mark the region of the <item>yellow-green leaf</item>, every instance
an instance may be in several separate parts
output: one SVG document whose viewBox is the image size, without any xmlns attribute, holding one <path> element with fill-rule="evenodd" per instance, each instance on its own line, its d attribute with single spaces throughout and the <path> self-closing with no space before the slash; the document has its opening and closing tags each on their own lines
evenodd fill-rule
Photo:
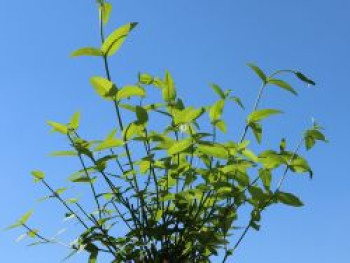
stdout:
<svg viewBox="0 0 350 263">
<path fill-rule="evenodd" d="M 228 157 L 228 152 L 226 148 L 218 144 L 209 145 L 205 144 L 199 144 L 197 149 L 204 154 L 208 155 L 209 156 L 215 157 L 223 159 L 227 159 Z"/>
<path fill-rule="evenodd" d="M 77 153 L 74 151 L 55 151 L 51 153 L 50 152 L 50 156 L 55 157 L 64 157 L 73 156 L 77 156 Z"/>
<path fill-rule="evenodd" d="M 122 45 L 128 35 L 131 31 L 138 24 L 136 23 L 130 23 L 125 25 L 124 25 L 119 28 L 113 32 L 113 33 L 108 36 L 102 45 L 101 49 L 104 54 L 108 56 L 110 56 L 116 53 Z"/>
<path fill-rule="evenodd" d="M 70 121 L 70 128 L 74 130 L 78 129 L 80 121 L 81 114 L 79 113 L 81 112 L 75 112 Z"/>
<path fill-rule="evenodd" d="M 112 82 L 105 78 L 97 76 L 90 78 L 90 82 L 93 87 L 95 90 L 102 98 L 110 100 L 114 98 L 118 91 L 116 87 Z"/>
<path fill-rule="evenodd" d="M 219 120 L 215 122 L 215 126 L 222 132 L 225 133 L 227 132 L 227 128 L 226 124 L 223 120 Z"/>
<path fill-rule="evenodd" d="M 225 94 L 221 88 L 216 84 L 212 83 L 210 86 L 213 90 L 221 99 L 225 99 L 226 98 Z"/>
<path fill-rule="evenodd" d="M 71 57 L 88 56 L 103 56 L 103 52 L 99 49 L 92 47 L 86 47 L 79 49 L 73 52 L 72 51 Z"/>
<path fill-rule="evenodd" d="M 294 94 L 295 95 L 299 94 L 294 90 L 296 89 L 293 89 L 291 85 L 284 81 L 279 79 L 269 79 L 268 82 L 268 84 L 274 85 L 286 90 Z"/>
<path fill-rule="evenodd" d="M 225 102 L 224 100 L 218 100 L 214 105 L 210 107 L 209 114 L 209 115 L 211 122 L 214 122 L 220 119 L 222 114 Z"/>
<path fill-rule="evenodd" d="M 170 73 L 171 72 L 166 71 L 165 80 L 165 87 L 163 87 L 162 92 L 162 94 L 164 101 L 168 102 L 173 101 L 176 97 L 176 93 L 175 84 L 173 79 Z"/>
<path fill-rule="evenodd" d="M 25 214 L 19 219 L 19 223 L 23 224 L 22 225 L 26 223 L 32 215 L 33 214 L 33 210 L 31 210 Z"/>
<path fill-rule="evenodd" d="M 144 134 L 144 127 L 145 126 L 134 123 L 130 123 L 124 130 L 123 133 L 123 137 L 124 141 L 128 141 L 129 140 L 135 136 L 143 136 Z"/>
<path fill-rule="evenodd" d="M 139 76 L 139 81 L 141 84 L 148 85 L 152 84 L 154 79 L 153 78 L 150 74 L 144 73 L 140 73 Z"/>
<path fill-rule="evenodd" d="M 284 204 L 296 207 L 300 207 L 304 205 L 303 204 L 301 200 L 297 197 L 290 193 L 280 192 L 276 193 L 278 201 L 279 201 Z"/>
<path fill-rule="evenodd" d="M 174 155 L 184 151 L 188 149 L 192 144 L 192 139 L 190 138 L 186 138 L 188 139 L 181 140 L 174 143 L 168 150 L 168 154 L 170 155 Z"/>
<path fill-rule="evenodd" d="M 112 13 L 112 4 L 107 2 L 105 2 L 100 6 L 100 10 L 102 14 L 102 20 L 104 25 L 105 25 L 109 22 L 111 11 Z"/>
<path fill-rule="evenodd" d="M 256 65 L 252 63 L 248 63 L 247 65 L 258 75 L 263 82 L 266 82 L 267 78 L 264 72 Z"/>
<path fill-rule="evenodd" d="M 68 127 L 66 125 L 59 123 L 51 121 L 48 121 L 47 124 L 53 128 L 53 131 L 61 133 L 66 135 L 67 133 L 68 135 Z"/>
<path fill-rule="evenodd" d="M 260 110 L 257 110 L 253 112 L 249 115 L 247 120 L 249 124 L 250 123 L 257 122 L 262 120 L 272 115 L 280 114 L 283 113 L 282 111 L 274 109 L 264 109 Z"/>
<path fill-rule="evenodd" d="M 31 174 L 33 177 L 35 182 L 38 182 L 44 179 L 45 177 L 45 176 L 44 172 L 43 172 L 39 170 L 35 170 L 31 172 Z"/>
<path fill-rule="evenodd" d="M 142 88 L 138 86 L 125 86 L 117 92 L 117 94 L 116 98 L 118 101 L 122 99 L 129 98 L 133 96 L 135 96 L 144 97 L 146 94 L 145 90 Z"/>
<path fill-rule="evenodd" d="M 95 149 L 95 151 L 100 151 L 113 148 L 122 146 L 125 143 L 121 140 L 112 138 L 113 139 L 108 139 L 99 144 Z"/>
</svg>

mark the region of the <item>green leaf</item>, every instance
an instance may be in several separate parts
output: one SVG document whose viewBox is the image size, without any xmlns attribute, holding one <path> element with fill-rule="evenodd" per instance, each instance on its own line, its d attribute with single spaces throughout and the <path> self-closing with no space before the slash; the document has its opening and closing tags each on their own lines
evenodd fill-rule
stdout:
<svg viewBox="0 0 350 263">
<path fill-rule="evenodd" d="M 107 141 L 108 139 L 112 139 L 116 136 L 117 130 L 117 128 L 113 129 L 106 137 Z"/>
<path fill-rule="evenodd" d="M 297 197 L 294 195 L 290 193 L 280 192 L 280 191 L 276 194 L 277 196 L 277 200 L 282 203 L 288 205 L 296 207 L 300 207 L 304 205 L 303 204 L 301 200 Z"/>
<path fill-rule="evenodd" d="M 66 125 L 59 123 L 51 121 L 48 121 L 47 124 L 53 128 L 53 131 L 63 134 L 67 135 L 68 133 L 68 127 Z"/>
<path fill-rule="evenodd" d="M 262 137 L 262 126 L 257 122 L 251 122 L 250 124 L 249 122 L 249 127 L 251 128 L 256 139 L 259 144 L 261 143 Z"/>
<path fill-rule="evenodd" d="M 74 183 L 93 183 L 95 182 L 95 178 L 91 178 L 86 176 L 87 175 L 73 175 L 68 178 L 69 180 L 70 181 Z"/>
<path fill-rule="evenodd" d="M 260 121 L 272 115 L 280 114 L 283 113 L 282 111 L 274 109 L 263 109 L 261 110 L 257 110 L 253 112 L 249 115 L 247 120 L 249 124 L 251 123 Z"/>
<path fill-rule="evenodd" d="M 176 91 L 174 81 L 170 73 L 171 72 L 166 71 L 165 80 L 165 87 L 162 88 L 162 94 L 163 100 L 167 102 L 171 102 L 171 101 L 175 100 L 176 96 Z"/>
<path fill-rule="evenodd" d="M 240 98 L 236 96 L 232 96 L 231 98 L 230 96 L 230 100 L 234 101 L 237 105 L 239 105 L 244 111 L 245 108 Z"/>
<path fill-rule="evenodd" d="M 176 125 L 180 124 L 189 123 L 196 120 L 197 119 L 203 114 L 204 110 L 203 108 L 199 109 L 195 109 L 191 106 L 192 107 L 185 108 L 184 110 L 176 112 L 174 115 L 174 124 Z"/>
<path fill-rule="evenodd" d="M 138 86 L 126 86 L 119 90 L 116 97 L 117 101 L 120 101 L 121 99 L 130 98 L 130 97 L 135 96 L 144 97 L 146 94 L 145 90 L 142 88 Z"/>
<path fill-rule="evenodd" d="M 80 112 L 75 112 L 70 121 L 70 127 L 71 129 L 76 130 L 79 128 L 79 124 L 81 115 Z"/>
<path fill-rule="evenodd" d="M 269 79 L 268 82 L 268 84 L 274 85 L 286 90 L 294 94 L 294 95 L 298 95 L 298 93 L 294 90 L 296 89 L 293 89 L 291 85 L 284 81 L 279 79 Z"/>
<path fill-rule="evenodd" d="M 45 178 L 45 176 L 44 172 L 43 172 L 39 170 L 35 170 L 31 172 L 32 177 L 33 175 L 34 181 L 35 182 L 39 182 Z"/>
<path fill-rule="evenodd" d="M 271 170 L 267 169 L 260 169 L 259 172 L 259 176 L 266 190 L 270 190 L 271 183 L 272 179 L 272 175 Z"/>
<path fill-rule="evenodd" d="M 120 48 L 124 42 L 129 33 L 136 27 L 137 23 L 130 23 L 125 25 L 124 25 L 119 28 L 113 32 L 113 33 L 108 36 L 102 45 L 101 49 L 104 54 L 108 56 L 111 56 L 117 52 Z"/>
<path fill-rule="evenodd" d="M 280 155 L 277 152 L 268 150 L 270 151 L 266 151 L 260 154 L 259 158 L 261 163 L 263 164 L 264 168 L 269 169 L 273 169 L 278 167 L 283 164 L 287 164 L 287 161 Z"/>
<path fill-rule="evenodd" d="M 220 95 L 218 96 L 222 99 L 225 99 L 226 98 L 225 94 L 221 88 L 216 84 L 212 83 L 210 86 L 217 95 Z"/>
<path fill-rule="evenodd" d="M 17 228 L 22 226 L 22 224 L 18 222 L 15 223 L 5 228 L 4 230 L 9 230 Z"/>
<path fill-rule="evenodd" d="M 124 129 L 123 134 L 123 139 L 124 141 L 128 141 L 135 136 L 143 136 L 144 134 L 144 126 L 136 123 L 131 123 Z"/>
<path fill-rule="evenodd" d="M 5 230 L 9 230 L 23 226 L 29 219 L 33 213 L 33 210 L 31 210 L 25 214 L 18 220 L 13 224 L 9 226 L 6 228 L 5 229 Z"/>
<path fill-rule="evenodd" d="M 310 79 L 300 72 L 297 71 L 295 72 L 294 73 L 298 79 L 299 78 L 302 81 L 310 85 L 316 86 L 315 85 L 317 84 L 312 80 Z"/>
<path fill-rule="evenodd" d="M 111 138 L 113 139 L 107 139 L 101 143 L 97 146 L 96 145 L 95 151 L 102 151 L 108 149 L 119 147 L 125 144 L 124 143 L 122 140 Z"/>
<path fill-rule="evenodd" d="M 103 56 L 103 52 L 99 49 L 92 47 L 86 47 L 79 49 L 73 52 L 72 51 L 71 57 L 88 56 Z"/>
<path fill-rule="evenodd" d="M 30 238 L 34 238 L 38 236 L 37 235 L 39 231 L 38 229 L 32 229 L 32 230 L 27 232 L 27 234 Z"/>
<path fill-rule="evenodd" d="M 114 84 L 112 82 L 105 78 L 97 76 L 90 78 L 90 82 L 93 87 L 97 93 L 99 95 L 103 98 L 108 100 L 112 100 L 115 96 L 117 94 L 118 90 Z"/>
<path fill-rule="evenodd" d="M 146 73 L 141 73 L 137 76 L 139 77 L 139 81 L 141 84 L 148 85 L 152 84 L 154 79 L 153 78 L 152 76 Z"/>
<path fill-rule="evenodd" d="M 310 150 L 315 145 L 316 141 L 320 141 L 327 142 L 327 140 L 325 136 L 322 132 L 315 128 L 307 130 L 306 130 L 304 134 L 305 145 L 307 150 Z"/>
<path fill-rule="evenodd" d="M 186 138 L 188 139 L 181 140 L 174 143 L 168 150 L 168 154 L 170 155 L 174 155 L 184 151 L 188 149 L 192 144 L 192 139 L 190 138 Z"/>
<path fill-rule="evenodd" d="M 139 106 L 136 106 L 136 114 L 138 123 L 143 124 L 145 124 L 148 120 L 148 116 L 147 109 L 146 111 L 143 107 Z"/>
<path fill-rule="evenodd" d="M 227 159 L 228 157 L 228 151 L 222 146 L 218 144 L 208 145 L 210 144 L 199 144 L 197 148 L 200 152 L 209 156 L 215 157 L 223 159 Z"/>
<path fill-rule="evenodd" d="M 280 143 L 280 151 L 283 152 L 286 150 L 286 142 L 285 138 L 283 138 Z"/>
<path fill-rule="evenodd" d="M 105 25 L 109 22 L 111 11 L 112 13 L 112 4 L 107 2 L 105 2 L 100 6 L 100 10 L 102 13 L 102 20 L 104 25 Z"/>
<path fill-rule="evenodd" d="M 296 156 L 291 162 L 289 167 L 290 167 L 293 172 L 300 173 L 309 173 L 311 179 L 313 175 L 313 173 L 307 161 L 303 158 L 299 156 Z"/>
<path fill-rule="evenodd" d="M 215 126 L 222 132 L 225 133 L 227 132 L 227 128 L 226 124 L 223 120 L 219 120 L 215 122 Z"/>
<path fill-rule="evenodd" d="M 263 82 L 266 82 L 267 80 L 267 78 L 264 72 L 256 65 L 252 63 L 248 63 L 247 65 L 258 75 Z"/>
<path fill-rule="evenodd" d="M 155 221 L 157 222 L 161 219 L 163 214 L 163 210 L 157 210 L 155 217 Z"/>
<path fill-rule="evenodd" d="M 18 222 L 23 225 L 26 224 L 26 223 L 32 215 L 33 214 L 33 210 L 31 210 L 25 214 L 20 218 Z"/>
<path fill-rule="evenodd" d="M 62 157 L 77 156 L 77 153 L 74 151 L 57 151 L 50 153 L 50 156 L 55 157 Z"/>
<path fill-rule="evenodd" d="M 246 149 L 242 151 L 242 155 L 246 157 L 250 160 L 254 162 L 258 162 L 258 157 L 251 151 L 247 149 Z"/>
<path fill-rule="evenodd" d="M 90 254 L 88 261 L 88 263 L 96 263 L 97 261 L 98 251 L 98 247 L 95 245 L 91 243 L 90 243 L 85 246 L 85 250 L 89 252 Z"/>
<path fill-rule="evenodd" d="M 210 107 L 209 114 L 210 119 L 212 123 L 219 120 L 221 117 L 225 103 L 225 101 L 223 100 L 218 100 L 214 105 Z"/>
</svg>

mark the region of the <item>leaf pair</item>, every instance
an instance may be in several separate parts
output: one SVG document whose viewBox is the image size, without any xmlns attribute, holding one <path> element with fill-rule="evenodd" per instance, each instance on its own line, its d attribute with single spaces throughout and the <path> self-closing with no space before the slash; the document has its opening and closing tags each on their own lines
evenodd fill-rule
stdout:
<svg viewBox="0 0 350 263">
<path fill-rule="evenodd" d="M 72 57 L 87 56 L 97 56 L 101 57 L 105 56 L 105 57 L 114 55 L 121 47 L 129 33 L 136 27 L 137 23 L 133 22 L 124 25 L 120 27 L 108 36 L 101 46 L 101 48 L 90 47 L 86 47 L 79 49 L 75 51 L 71 54 Z"/>
<path fill-rule="evenodd" d="M 142 87 L 129 85 L 125 86 L 119 90 L 118 89 L 114 83 L 105 78 L 97 76 L 90 78 L 90 82 L 93 87 L 98 95 L 99 95 L 103 98 L 109 100 L 113 100 L 120 101 L 120 100 L 134 96 L 144 97 L 146 95 L 145 91 Z"/>
</svg>

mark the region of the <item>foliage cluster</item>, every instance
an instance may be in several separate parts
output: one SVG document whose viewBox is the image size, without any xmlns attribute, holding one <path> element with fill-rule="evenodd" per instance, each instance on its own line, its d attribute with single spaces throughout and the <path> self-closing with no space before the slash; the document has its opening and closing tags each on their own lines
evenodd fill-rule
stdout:
<svg viewBox="0 0 350 263">
<path fill-rule="evenodd" d="M 79 133 L 80 113 L 75 113 L 67 124 L 50 121 L 48 123 L 54 131 L 66 137 L 71 149 L 52 153 L 53 156 L 67 156 L 76 158 L 82 168 L 68 178 L 71 183 L 90 188 L 95 207 L 94 211 L 87 211 L 82 200 L 64 197 L 67 188 L 53 189 L 43 171 L 32 171 L 35 182 L 43 184 L 51 193 L 46 199 L 56 199 L 67 210 L 65 216 L 81 226 L 82 232 L 72 244 L 67 245 L 72 255 L 82 250 L 89 252 L 89 263 L 95 263 L 100 252 L 110 254 L 113 262 L 210 262 L 211 258 L 222 253 L 223 263 L 232 255 L 250 229 L 259 230 L 262 211 L 278 203 L 298 207 L 303 205 L 299 198 L 291 193 L 281 191 L 288 172 L 307 173 L 312 177 L 312 171 L 307 161 L 299 154 L 303 144 L 309 151 L 317 141 L 326 141 L 320 126 L 315 123 L 303 135 L 295 150 L 290 150 L 284 138 L 278 147 L 255 153 L 247 137 L 250 133 L 259 145 L 263 142 L 263 121 L 273 115 L 281 114 L 281 110 L 260 108 L 260 102 L 264 92 L 274 86 L 296 95 L 296 89 L 280 78 L 285 74 L 291 74 L 308 85 L 316 84 L 301 72 L 292 70 L 279 70 L 268 75 L 254 64 L 247 64 L 260 79 L 262 83 L 252 111 L 247 117 L 241 136 L 238 140 L 222 140 L 220 133 L 227 133 L 228 126 L 223 118 L 223 111 L 231 102 L 244 110 L 243 102 L 229 90 L 224 90 L 214 83 L 211 87 L 218 97 L 214 104 L 198 108 L 187 106 L 177 93 L 174 79 L 168 71 L 164 77 L 156 77 L 146 73 L 140 73 L 135 84 L 120 87 L 112 80 L 109 68 L 109 58 L 119 50 L 137 23 L 129 23 L 120 27 L 105 38 L 105 27 L 109 20 L 112 9 L 111 3 L 101 0 L 98 3 L 100 18 L 101 46 L 82 48 L 72 53 L 72 57 L 87 56 L 100 58 L 103 62 L 106 76 L 93 76 L 90 81 L 97 94 L 114 108 L 116 116 L 115 128 L 103 139 L 87 140 Z M 9 228 L 24 227 L 27 231 L 24 235 L 37 239 L 35 244 L 50 243 L 64 244 L 56 237 L 46 238 L 38 230 L 28 226 L 31 210 Z M 239 228 L 237 222 L 239 215 L 249 209 L 250 216 L 246 226 Z M 148 96 L 148 89 L 158 89 L 162 101 L 156 101 Z M 130 122 L 125 116 L 125 111 L 134 116 Z M 233 234 L 237 237 L 234 244 L 229 243 Z M 202 127 L 210 127 L 209 131 Z"/>
</svg>

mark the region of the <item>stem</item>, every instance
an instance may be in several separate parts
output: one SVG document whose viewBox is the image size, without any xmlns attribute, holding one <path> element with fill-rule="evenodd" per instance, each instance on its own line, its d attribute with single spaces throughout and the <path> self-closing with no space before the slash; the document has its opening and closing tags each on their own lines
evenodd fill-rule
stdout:
<svg viewBox="0 0 350 263">
<path fill-rule="evenodd" d="M 260 103 L 262 96 L 264 90 L 266 86 L 266 83 L 264 82 L 262 83 L 260 88 L 255 102 L 253 107 L 252 112 L 256 111 Z M 241 143 L 244 140 L 248 130 L 249 126 L 247 123 L 245 127 L 242 135 L 240 141 Z"/>
<path fill-rule="evenodd" d="M 278 183 L 276 189 L 273 194 L 264 205 L 260 208 L 260 212 L 262 212 L 269 204 L 272 200 L 274 196 L 278 193 L 284 181 L 287 176 L 288 170 L 289 172 L 291 162 L 293 161 L 301 147 L 303 142 L 303 139 L 301 139 L 301 140 L 297 146 L 288 162 L 286 167 L 283 173 L 282 177 Z M 245 229 L 238 240 L 234 246 L 232 251 L 234 252 L 238 247 L 239 246 L 251 227 L 251 219 L 249 223 L 245 228 Z M 229 256 L 229 255 L 226 251 L 223 263 L 227 261 L 226 260 Z"/>
<path fill-rule="evenodd" d="M 74 212 L 68 205 L 60 196 L 59 194 L 50 187 L 44 179 L 42 181 L 45 186 L 50 190 L 53 195 L 54 196 L 58 199 L 67 210 L 76 217 L 79 222 L 85 227 L 83 228 L 89 229 L 89 228 L 86 224 L 77 213 Z"/>
<path fill-rule="evenodd" d="M 95 188 L 93 184 L 90 176 L 87 170 L 86 166 L 82 157 L 81 153 L 78 152 L 78 157 L 82 166 L 84 170 L 84 172 L 86 176 L 89 180 L 89 184 L 95 201 L 98 209 L 99 215 L 100 220 L 102 217 L 102 212 L 101 208 L 97 195 Z M 67 135 L 74 148 L 76 148 L 73 140 L 69 133 Z M 78 134 L 76 133 L 75 133 L 77 136 L 79 138 Z"/>
</svg>

